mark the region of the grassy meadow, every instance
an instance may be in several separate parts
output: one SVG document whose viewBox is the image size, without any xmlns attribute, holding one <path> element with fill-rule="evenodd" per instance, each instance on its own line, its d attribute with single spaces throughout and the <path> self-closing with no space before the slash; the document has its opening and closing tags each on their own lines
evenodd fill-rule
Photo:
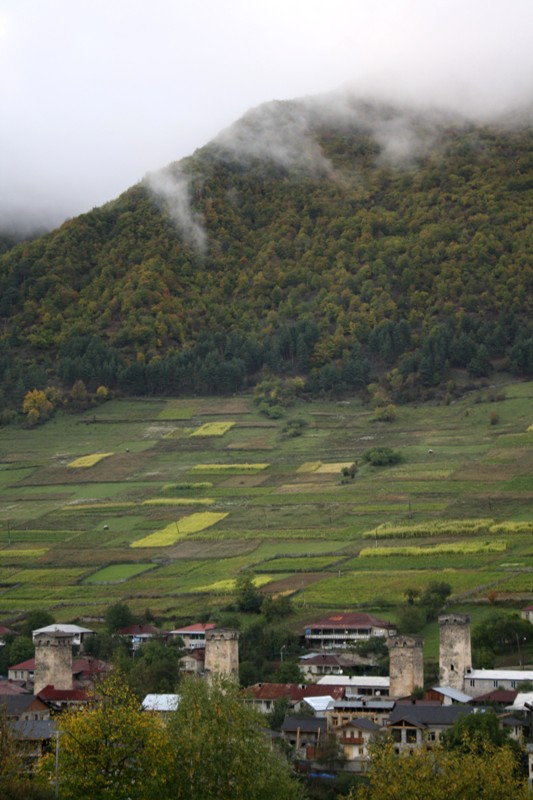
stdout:
<svg viewBox="0 0 533 800">
<path fill-rule="evenodd" d="M 457 608 L 484 600 L 490 590 L 520 606 L 533 598 L 533 383 L 506 385 L 503 399 L 491 403 L 488 390 L 474 391 L 450 405 L 423 404 L 399 407 L 395 422 L 372 422 L 372 411 L 357 400 L 307 403 L 288 409 L 284 418 L 274 421 L 260 415 L 251 397 L 221 398 L 112 400 L 83 416 L 59 415 L 38 429 L 0 428 L 0 620 L 7 622 L 36 607 L 50 609 L 58 621 L 101 618 L 108 604 L 124 600 L 139 614 L 147 608 L 172 623 L 221 608 L 229 602 L 238 571 L 251 567 L 264 591 L 290 593 L 300 621 L 333 610 L 368 609 L 392 618 L 407 588 L 424 588 L 433 579 L 449 581 Z M 399 450 L 403 460 L 395 466 L 373 467 L 363 461 L 363 452 L 379 445 Z M 282 431 L 288 420 L 302 415 L 308 423 L 301 436 L 289 437 Z M 357 461 L 359 468 L 354 480 L 342 476 L 341 469 Z"/>
</svg>

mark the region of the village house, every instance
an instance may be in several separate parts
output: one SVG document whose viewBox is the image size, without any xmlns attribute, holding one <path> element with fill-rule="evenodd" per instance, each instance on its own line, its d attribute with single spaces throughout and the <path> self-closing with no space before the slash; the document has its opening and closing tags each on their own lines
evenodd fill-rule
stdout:
<svg viewBox="0 0 533 800">
<path fill-rule="evenodd" d="M 154 626 L 149 624 L 133 624 L 120 629 L 117 634 L 129 642 L 131 650 L 135 652 L 144 643 L 151 640 L 165 638 L 167 634 Z"/>
<path fill-rule="evenodd" d="M 305 645 L 310 648 L 327 649 L 339 648 L 344 649 L 360 641 L 367 640 L 372 637 L 388 637 L 396 634 L 396 629 L 393 624 L 366 613 L 338 613 L 309 624 L 304 631 Z"/>
<path fill-rule="evenodd" d="M 281 728 L 281 733 L 282 739 L 290 745 L 293 751 L 294 758 L 298 760 L 310 760 L 314 753 L 326 736 L 327 728 L 326 720 L 322 718 L 308 717 L 287 716 L 284 721 Z"/>
<path fill-rule="evenodd" d="M 369 719 L 379 726 L 384 725 L 395 706 L 395 701 L 387 698 L 360 698 L 358 699 L 338 699 L 330 703 L 326 712 L 326 716 L 328 723 L 328 730 L 332 730 L 347 724 L 352 720 L 360 718 Z"/>
<path fill-rule="evenodd" d="M 25 770 L 30 774 L 34 772 L 40 759 L 53 749 L 56 732 L 56 724 L 53 718 L 38 720 L 16 720 L 9 723 L 17 749 L 23 761 Z"/>
<path fill-rule="evenodd" d="M 303 679 L 307 681 L 312 681 L 324 676 L 339 675 L 343 675 L 345 671 L 354 667 L 354 661 L 342 655 L 330 653 L 312 653 L 299 658 L 299 667 Z"/>
<path fill-rule="evenodd" d="M 336 726 L 333 730 L 337 740 L 342 749 L 344 757 L 346 760 L 345 769 L 349 771 L 358 772 L 364 772 L 367 768 L 369 757 L 369 749 L 382 728 L 371 719 L 362 717 L 351 719 L 349 722 Z"/>
<path fill-rule="evenodd" d="M 205 648 L 206 638 L 206 632 L 212 630 L 216 627 L 214 623 L 196 623 L 191 625 L 178 628 L 170 631 L 169 636 L 172 638 L 181 638 L 185 649 L 190 650 L 197 648 Z"/>
<path fill-rule="evenodd" d="M 33 630 L 32 635 L 34 641 L 42 634 L 62 634 L 71 637 L 73 646 L 77 647 L 81 647 L 86 639 L 88 637 L 93 635 L 95 631 L 73 624 L 69 624 L 53 623 L 53 624 L 37 629 Z"/>
<path fill-rule="evenodd" d="M 195 648 L 192 649 L 179 659 L 179 665 L 180 671 L 190 675 L 200 675 L 204 673 L 205 659 L 205 648 Z"/>
<path fill-rule="evenodd" d="M 300 711 L 306 699 L 328 696 L 335 699 L 343 696 L 343 687 L 334 687 L 326 685 L 307 684 L 293 684 L 259 683 L 243 689 L 242 698 L 260 712 L 266 714 L 273 711 L 275 701 L 282 698 L 288 701 L 291 714 Z"/>
<path fill-rule="evenodd" d="M 82 689 L 57 689 L 51 685 L 47 685 L 38 691 L 38 697 L 47 704 L 53 712 L 63 711 L 73 707 L 78 707 L 88 704 L 89 696 L 86 690 Z"/>
<path fill-rule="evenodd" d="M 486 694 L 495 689 L 511 690 L 515 690 L 519 691 L 521 684 L 528 683 L 533 683 L 533 670 L 509 669 L 471 669 L 464 675 L 464 691 L 475 697 Z"/>
<path fill-rule="evenodd" d="M 344 688 L 344 697 L 347 699 L 355 699 L 361 697 L 388 697 L 390 692 L 390 678 L 386 676 L 363 675 L 349 676 L 331 676 L 319 679 L 316 685 L 321 685 L 326 683 L 333 686 L 340 686 Z"/>
<path fill-rule="evenodd" d="M 384 726 L 385 730 L 392 736 L 396 752 L 400 753 L 427 745 L 436 744 L 441 740 L 442 734 L 452 726 L 460 717 L 474 712 L 473 706 L 461 705 L 451 705 L 445 706 L 425 703 L 423 702 L 414 704 L 396 704 Z"/>
<path fill-rule="evenodd" d="M 11 681 L 19 681 L 27 685 L 33 685 L 35 668 L 35 658 L 31 658 L 9 667 L 8 670 L 8 679 Z"/>
<path fill-rule="evenodd" d="M 111 669 L 111 665 L 92 657 L 82 657 L 73 659 L 70 671 L 72 676 L 71 682 L 72 688 L 79 689 L 92 686 L 97 679 L 100 678 Z M 32 658 L 8 668 L 8 680 L 23 683 L 27 689 L 33 689 L 34 683 L 36 659 Z"/>
<path fill-rule="evenodd" d="M 50 709 L 43 700 L 32 694 L 19 694 L 17 695 L 7 695 L 0 697 L 0 713 L 4 714 L 7 720 L 18 720 L 29 721 L 49 719 L 50 715 Z"/>
</svg>

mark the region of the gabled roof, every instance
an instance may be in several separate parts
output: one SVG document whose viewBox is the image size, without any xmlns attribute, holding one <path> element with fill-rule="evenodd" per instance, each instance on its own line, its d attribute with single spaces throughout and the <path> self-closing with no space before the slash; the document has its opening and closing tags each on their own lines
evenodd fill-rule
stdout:
<svg viewBox="0 0 533 800">
<path fill-rule="evenodd" d="M 251 696 L 257 700 L 274 700 L 283 697 L 294 703 L 299 702 L 308 697 L 314 697 L 321 696 L 328 694 L 334 697 L 341 697 L 343 692 L 342 687 L 318 685 L 314 684 L 307 685 L 303 684 L 293 684 L 260 683 L 246 688 L 243 692 L 243 696 Z"/>
<path fill-rule="evenodd" d="M 512 704 L 508 705 L 507 710 L 517 711 L 530 710 L 530 707 L 533 706 L 533 692 L 518 692 Z"/>
<path fill-rule="evenodd" d="M 187 651 L 180 659 L 180 661 L 187 659 L 192 659 L 198 662 L 203 662 L 205 659 L 205 648 L 197 648 Z"/>
<path fill-rule="evenodd" d="M 437 705 L 396 705 L 389 717 L 388 726 L 397 725 L 402 722 L 418 727 L 424 728 L 430 726 L 451 726 L 460 717 L 471 713 L 475 710 L 471 706 L 461 705 L 438 706 Z"/>
<path fill-rule="evenodd" d="M 30 741 L 46 741 L 52 738 L 55 734 L 56 728 L 56 723 L 52 718 L 45 720 L 18 720 L 10 722 L 10 726 L 16 739 Z"/>
<path fill-rule="evenodd" d="M 205 633 L 206 631 L 214 629 L 216 627 L 215 623 L 195 623 L 187 626 L 174 629 L 170 633 L 173 635 L 177 635 L 195 633 Z"/>
<path fill-rule="evenodd" d="M 88 695 L 86 691 L 81 689 L 64 690 L 58 689 L 51 685 L 48 685 L 39 692 L 37 696 L 45 701 L 52 702 L 67 702 L 69 701 L 84 702 L 88 701 Z"/>
<path fill-rule="evenodd" d="M 88 656 L 90 657 L 83 657 L 74 659 L 72 665 L 72 671 L 73 675 L 98 675 L 102 673 L 110 671 L 112 668 L 110 664 L 96 658 Z"/>
<path fill-rule="evenodd" d="M 133 624 L 122 628 L 117 632 L 121 635 L 134 636 L 155 636 L 160 635 L 164 632 L 152 625 L 146 624 L 147 625 Z"/>
<path fill-rule="evenodd" d="M 306 697 L 304 701 L 306 705 L 310 707 L 315 713 L 322 713 L 326 711 L 330 703 L 334 702 L 334 698 L 330 695 L 322 695 L 315 697 Z"/>
<path fill-rule="evenodd" d="M 0 636 L 9 635 L 11 634 L 16 635 L 16 632 L 4 626 L 0 625 Z"/>
<path fill-rule="evenodd" d="M 35 658 L 32 658 L 25 661 L 19 663 L 15 665 L 9 667 L 9 670 L 22 670 L 35 671 Z"/>
<path fill-rule="evenodd" d="M 58 633 L 75 636 L 82 634 L 90 634 L 94 631 L 74 624 L 55 623 L 32 631 L 33 636 L 43 633 Z"/>
<path fill-rule="evenodd" d="M 32 694 L 16 694 L 12 695 L 7 695 L 0 697 L 0 707 L 4 707 L 8 715 L 19 715 L 25 712 L 34 704 L 36 708 L 46 708 L 46 706 L 40 698 Z"/>
<path fill-rule="evenodd" d="M 352 612 L 345 612 L 334 614 L 325 618 L 310 623 L 305 626 L 306 629 L 320 628 L 337 629 L 344 630 L 352 628 L 354 629 L 374 627 L 385 628 L 396 628 L 392 623 L 366 613 Z"/>
<path fill-rule="evenodd" d="M 495 689 L 485 694 L 472 698 L 470 702 L 474 705 L 480 704 L 483 705 L 494 703 L 496 704 L 509 705 L 513 703 L 518 694 L 516 690 Z"/>
<path fill-rule="evenodd" d="M 463 703 L 468 703 L 473 699 L 468 695 L 458 690 L 448 687 L 444 687 L 438 686 L 432 688 L 432 692 L 433 691 L 456 702 Z"/>
<path fill-rule="evenodd" d="M 4 696 L 8 696 L 24 694 L 29 694 L 22 684 L 25 682 L 23 682 L 10 679 L 0 680 L 0 698 Z"/>
<path fill-rule="evenodd" d="M 280 729 L 285 732 L 295 732 L 299 729 L 301 733 L 312 733 L 320 731 L 321 734 L 325 733 L 327 728 L 327 722 L 325 718 L 304 717 L 286 716 Z"/>
<path fill-rule="evenodd" d="M 373 733 L 377 732 L 381 729 L 380 725 L 376 724 L 372 719 L 362 717 L 360 718 L 355 718 L 344 724 L 339 725 L 337 729 L 350 728 L 355 728 L 367 731 Z"/>
</svg>

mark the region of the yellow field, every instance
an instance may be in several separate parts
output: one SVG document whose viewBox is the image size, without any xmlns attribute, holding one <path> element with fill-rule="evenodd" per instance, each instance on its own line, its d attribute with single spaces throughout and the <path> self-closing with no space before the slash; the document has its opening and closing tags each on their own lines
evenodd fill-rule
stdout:
<svg viewBox="0 0 533 800">
<path fill-rule="evenodd" d="M 314 472 L 318 470 L 322 466 L 322 462 L 318 461 L 311 462 L 304 462 L 297 470 L 298 473 L 305 473 Z"/>
<path fill-rule="evenodd" d="M 336 474 L 340 473 L 343 468 L 349 468 L 353 462 L 341 462 L 337 463 L 323 464 L 316 470 L 317 473 L 324 474 Z"/>
<path fill-rule="evenodd" d="M 192 591 L 203 592 L 234 592 L 236 588 L 236 583 L 235 579 L 231 578 L 229 579 L 221 580 L 208 584 L 197 587 Z M 260 576 L 255 576 L 253 580 L 254 585 L 258 588 L 272 582 L 272 576 L 268 575 L 262 575 Z"/>
<path fill-rule="evenodd" d="M 203 425 L 191 433 L 190 436 L 222 436 L 236 424 L 233 422 L 210 422 Z"/>
<path fill-rule="evenodd" d="M 162 547 L 169 546 L 191 534 L 197 533 L 214 525 L 226 517 L 229 513 L 200 512 L 186 516 L 175 522 L 171 523 L 164 528 L 157 531 L 132 543 L 131 547 L 137 548 L 142 547 Z"/>
<path fill-rule="evenodd" d="M 267 463 L 241 463 L 239 464 L 199 464 L 194 466 L 191 470 L 191 472 L 203 472 L 222 473 L 226 472 L 237 473 L 242 472 L 244 473 L 261 471 L 271 466 Z"/>
<path fill-rule="evenodd" d="M 14 557 L 30 557 L 37 558 L 42 556 L 46 554 L 48 548 L 44 548 L 42 549 L 28 549 L 24 550 L 20 549 L 8 549 L 0 550 L 0 558 L 5 557 L 13 558 Z"/>
<path fill-rule="evenodd" d="M 142 506 L 148 506 L 152 505 L 156 506 L 163 505 L 174 505 L 178 506 L 199 505 L 212 505 L 215 501 L 211 498 L 153 498 L 142 501 Z"/>
<path fill-rule="evenodd" d="M 74 460 L 67 465 L 70 468 L 87 468 L 91 467 L 100 462 L 100 461 L 113 455 L 113 453 L 96 453 L 90 455 L 84 456 Z"/>
</svg>

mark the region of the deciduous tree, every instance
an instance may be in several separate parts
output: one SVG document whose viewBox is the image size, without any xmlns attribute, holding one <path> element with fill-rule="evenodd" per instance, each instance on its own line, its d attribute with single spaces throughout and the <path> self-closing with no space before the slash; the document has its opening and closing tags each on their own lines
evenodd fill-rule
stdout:
<svg viewBox="0 0 533 800">
<path fill-rule="evenodd" d="M 209 683 L 196 679 L 189 679 L 180 684 L 180 703 L 169 724 L 171 745 L 175 771 L 171 779 L 171 797 L 177 800 L 295 800 L 302 797 L 299 784 L 291 775 L 285 758 L 271 747 L 262 730 L 264 723 L 253 710 L 243 702 L 234 683 L 218 678 Z"/>
</svg>

